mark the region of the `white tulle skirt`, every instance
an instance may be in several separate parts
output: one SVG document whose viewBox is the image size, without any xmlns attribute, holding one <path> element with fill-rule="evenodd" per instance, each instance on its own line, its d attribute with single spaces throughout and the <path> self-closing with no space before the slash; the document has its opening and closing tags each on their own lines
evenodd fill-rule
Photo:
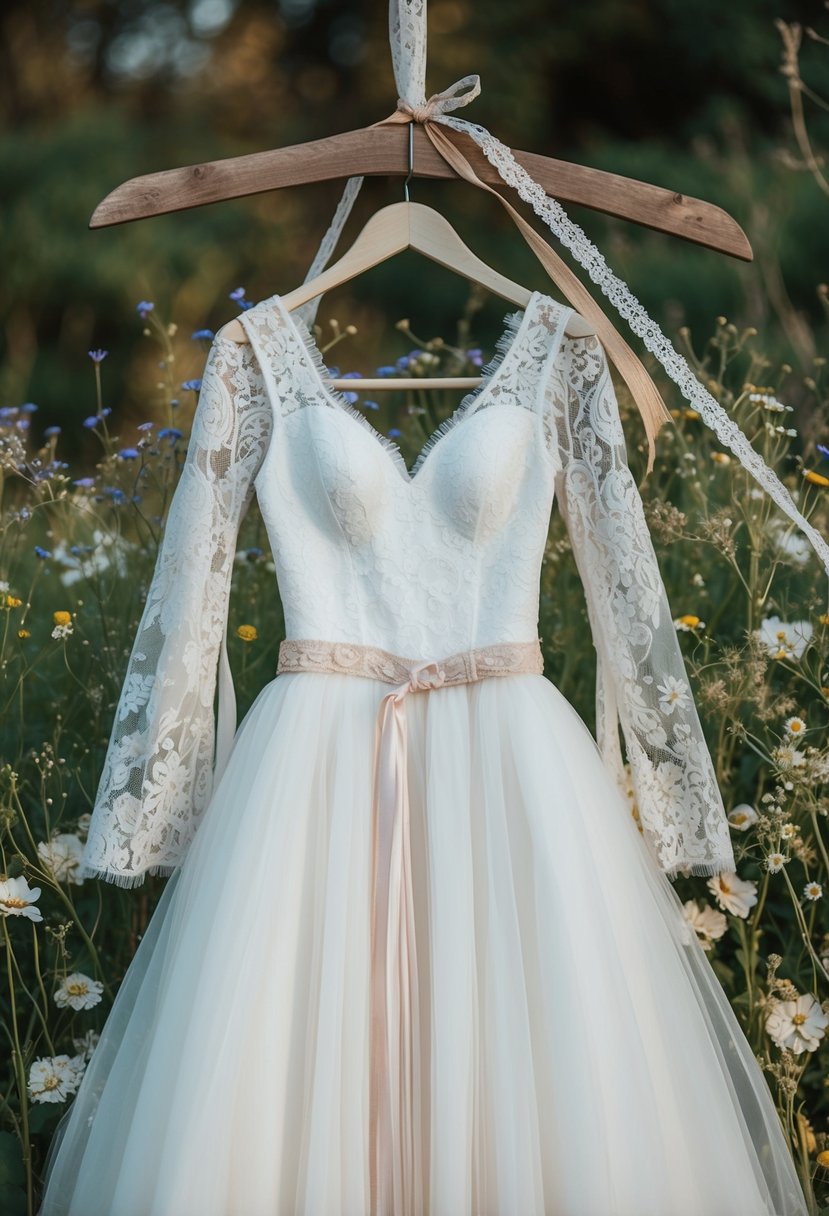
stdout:
<svg viewBox="0 0 829 1216">
<path fill-rule="evenodd" d="M 764 1075 L 669 881 L 655 866 L 582 718 L 546 676 L 516 674 L 407 697 L 408 761 L 420 1008 L 423 1212 L 406 1216 L 804 1216 L 808 1210 Z M 51 1142 L 41 1216 L 368 1216 L 371 789 L 375 718 L 387 684 L 356 675 L 283 672 L 262 690 L 237 731 L 233 750 L 183 867 L 170 878 L 126 974 L 78 1092 Z"/>
</svg>

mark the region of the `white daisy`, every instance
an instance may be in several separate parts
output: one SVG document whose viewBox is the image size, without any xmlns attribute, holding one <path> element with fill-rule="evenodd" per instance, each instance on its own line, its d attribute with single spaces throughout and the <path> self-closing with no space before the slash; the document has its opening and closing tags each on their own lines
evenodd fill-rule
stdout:
<svg viewBox="0 0 829 1216">
<path fill-rule="evenodd" d="M 54 993 L 54 1000 L 59 1007 L 64 1008 L 68 1006 L 76 1010 L 88 1009 L 93 1007 L 100 1002 L 103 989 L 103 984 L 79 972 L 75 972 L 66 976 Z"/>
<path fill-rule="evenodd" d="M 707 885 L 719 904 L 724 910 L 742 918 L 746 918 L 750 910 L 757 902 L 757 885 L 753 882 L 741 879 L 732 871 L 724 871 L 709 879 Z"/>
<path fill-rule="evenodd" d="M 690 703 L 690 695 L 687 683 L 672 676 L 667 676 L 662 684 L 657 685 L 660 693 L 660 705 L 666 713 L 672 713 L 675 708 L 686 709 Z"/>
<path fill-rule="evenodd" d="M 57 881 L 66 881 L 80 886 L 84 880 L 78 875 L 83 851 L 83 845 L 79 837 L 73 833 L 57 833 L 48 842 L 40 842 L 37 847 L 38 853 L 44 865 L 54 876 Z"/>
<path fill-rule="evenodd" d="M 26 877 L 19 876 L 0 881 L 0 914 L 7 916 L 16 915 L 25 917 L 39 923 L 43 918 L 39 909 L 34 906 L 41 893 L 41 887 L 30 888 Z"/>
<path fill-rule="evenodd" d="M 766 1007 L 765 1026 L 768 1034 L 778 1046 L 799 1054 L 805 1050 L 812 1051 L 816 1050 L 829 1022 L 829 1018 L 812 994 L 801 994 L 794 1000 L 785 1001 L 777 999 L 768 1001 Z"/>
<path fill-rule="evenodd" d="M 82 1056 L 69 1057 L 66 1053 L 51 1057 L 44 1057 L 36 1059 L 31 1066 L 28 1081 L 28 1091 L 33 1102 L 50 1103 L 65 1102 L 68 1096 L 76 1091 L 81 1081 L 86 1064 Z"/>
<path fill-rule="evenodd" d="M 765 861 L 766 867 L 769 872 L 774 873 L 779 872 L 782 868 L 790 859 L 778 851 L 767 854 Z"/>
<path fill-rule="evenodd" d="M 727 817 L 730 825 L 740 831 L 745 831 L 756 822 L 759 817 L 755 809 L 750 805 L 746 803 L 740 803 L 733 808 Z"/>
<path fill-rule="evenodd" d="M 773 748 L 771 755 L 778 769 L 785 770 L 791 769 L 802 766 L 805 762 L 805 757 L 803 753 L 799 752 L 795 745 L 783 745 Z"/>
<path fill-rule="evenodd" d="M 777 615 L 763 619 L 760 628 L 754 631 L 754 637 L 764 645 L 772 658 L 800 658 L 812 636 L 813 628 L 809 621 L 783 622 Z"/>
<path fill-rule="evenodd" d="M 797 716 L 793 716 L 786 720 L 784 724 L 784 728 L 788 734 L 794 737 L 799 737 L 803 735 L 806 729 L 806 724 L 803 718 Z"/>
<path fill-rule="evenodd" d="M 708 904 L 700 904 L 698 900 L 690 899 L 683 904 L 684 915 L 687 921 L 695 931 L 705 950 L 710 950 L 714 940 L 721 938 L 727 929 L 727 920 L 724 914 Z"/>
<path fill-rule="evenodd" d="M 806 884 L 803 889 L 804 897 L 811 901 L 815 901 L 823 896 L 822 885 L 815 881 L 813 881 Z"/>
</svg>

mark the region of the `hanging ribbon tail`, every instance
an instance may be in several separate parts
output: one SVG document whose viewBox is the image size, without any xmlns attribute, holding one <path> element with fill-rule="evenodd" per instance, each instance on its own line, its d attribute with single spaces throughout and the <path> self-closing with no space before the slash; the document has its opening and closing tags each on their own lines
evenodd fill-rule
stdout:
<svg viewBox="0 0 829 1216">
<path fill-rule="evenodd" d="M 808 538 L 829 576 L 829 545 L 824 537 L 800 512 L 788 490 L 751 444 L 747 436 L 699 380 L 685 359 L 675 349 L 654 319 L 650 316 L 623 280 L 612 272 L 602 254 L 578 225 L 573 222 L 558 202 L 518 164 L 510 150 L 482 127 L 458 118 L 443 116 L 440 122 L 470 136 L 505 183 L 516 191 L 581 265 L 665 370 L 685 398 L 699 413 L 703 421 L 734 454 L 775 502 Z"/>
<path fill-rule="evenodd" d="M 370 1216 L 394 1216 L 421 1211 L 419 1049 L 418 993 L 408 791 L 406 771 L 407 736 L 404 703 L 405 686 L 383 697 L 375 729 L 374 824 L 371 973 L 369 1142 L 370 1146 Z"/>
<path fill-rule="evenodd" d="M 607 352 L 626 382 L 643 417 L 649 453 L 646 473 L 650 473 L 655 457 L 655 439 L 663 423 L 672 419 L 652 379 L 641 362 L 573 272 L 546 242 L 501 194 L 477 175 L 461 151 L 440 126 L 430 123 L 424 128 L 433 145 L 462 178 L 492 194 L 508 212 L 524 238 L 552 279 L 561 287 L 576 310 L 592 323 Z"/>
</svg>

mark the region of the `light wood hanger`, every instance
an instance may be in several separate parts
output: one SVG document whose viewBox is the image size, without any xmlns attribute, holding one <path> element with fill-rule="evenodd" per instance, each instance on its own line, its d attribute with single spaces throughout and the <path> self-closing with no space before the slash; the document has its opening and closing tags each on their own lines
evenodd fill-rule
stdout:
<svg viewBox="0 0 829 1216">
<path fill-rule="evenodd" d="M 282 303 L 289 311 L 347 281 L 404 250 L 410 248 L 476 282 L 521 307 L 526 306 L 532 294 L 530 290 L 501 274 L 474 254 L 465 244 L 447 219 L 433 208 L 411 201 L 405 201 L 385 206 L 371 216 L 352 245 L 340 259 L 322 273 L 281 298 Z M 459 388 L 476 387 L 480 382 L 480 377 L 346 378 L 332 380 L 333 388 L 344 389 Z M 572 337 L 586 336 L 595 332 L 589 322 L 576 312 L 569 320 L 565 333 Z M 219 329 L 219 336 L 243 344 L 249 341 L 238 317 Z"/>
<path fill-rule="evenodd" d="M 399 126 L 374 125 L 296 145 L 132 177 L 111 192 L 96 206 L 88 226 L 100 228 L 278 189 L 353 176 L 406 176 L 408 172 L 408 133 Z M 748 237 L 734 218 L 720 207 L 685 194 L 617 174 L 513 148 L 512 155 L 553 198 L 577 204 L 663 232 L 743 260 L 754 259 Z M 414 132 L 415 176 L 430 179 L 452 178 L 456 175 L 417 123 Z M 456 132 L 454 138 L 477 175 L 485 182 L 498 186 L 504 183 L 475 142 L 464 133 Z"/>
</svg>

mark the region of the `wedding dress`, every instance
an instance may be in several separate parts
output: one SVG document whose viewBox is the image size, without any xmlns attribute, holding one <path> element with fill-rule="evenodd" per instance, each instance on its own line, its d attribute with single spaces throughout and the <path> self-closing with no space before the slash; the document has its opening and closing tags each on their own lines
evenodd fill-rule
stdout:
<svg viewBox="0 0 829 1216">
<path fill-rule="evenodd" d="M 186 459 L 121 693 L 84 855 L 84 874 L 134 886 L 149 872 L 171 875 L 125 976 L 75 1098 L 52 1139 L 40 1216 L 665 1216 L 805 1216 L 807 1207 L 767 1082 L 670 882 L 678 873 L 709 875 L 734 869 L 728 826 L 626 450 L 605 353 L 597 337 L 566 338 L 568 307 L 538 292 L 510 318 L 480 385 L 429 440 L 413 465 L 332 387 L 310 331 L 274 296 L 242 315 L 249 346 L 218 337 L 210 350 Z M 277 675 L 263 687 L 237 730 L 225 644 L 237 527 L 255 492 L 271 544 L 286 626 Z M 541 566 L 553 502 L 564 514 L 586 593 L 597 664 L 597 739 L 543 671 L 537 633 Z M 625 795 L 619 722 L 630 761 L 638 818 Z"/>
</svg>

